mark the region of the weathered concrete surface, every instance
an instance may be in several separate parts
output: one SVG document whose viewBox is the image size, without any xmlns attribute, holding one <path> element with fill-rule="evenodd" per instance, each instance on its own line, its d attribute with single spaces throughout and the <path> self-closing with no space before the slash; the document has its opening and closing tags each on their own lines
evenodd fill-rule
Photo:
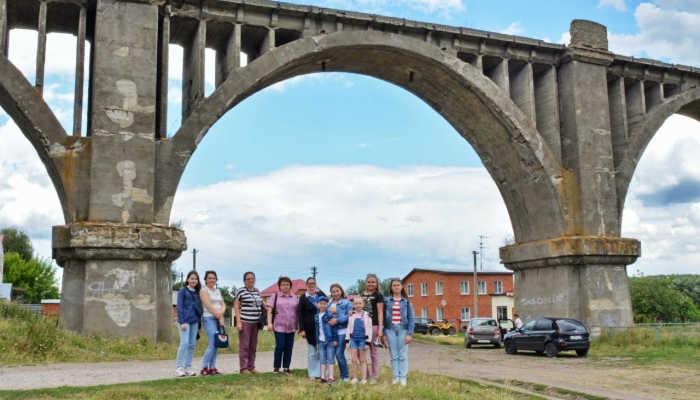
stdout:
<svg viewBox="0 0 700 400">
<path fill-rule="evenodd" d="M 590 325 L 624 325 L 631 322 L 625 267 L 641 255 L 638 241 L 619 238 L 624 200 L 636 164 L 655 132 L 669 115 L 679 113 L 700 119 L 700 71 L 694 68 L 622 56 L 608 52 L 606 27 L 589 21 L 573 21 L 570 47 L 515 36 L 330 9 L 257 0 L 181 0 L 54 0 L 42 6 L 38 0 L 0 0 L 0 104 L 14 119 L 40 155 L 59 194 L 67 226 L 54 231 L 55 256 L 64 270 L 61 322 L 70 329 L 162 337 L 169 320 L 164 292 L 171 262 L 185 248 L 184 235 L 167 229 L 177 186 L 188 161 L 211 126 L 243 100 L 274 83 L 300 75 L 328 71 L 351 72 L 379 78 L 408 90 L 437 111 L 473 146 L 498 187 L 509 213 L 517 245 L 502 249 L 503 264 L 516 271 L 518 311 L 524 315 L 556 314 L 580 318 Z M 7 59 L 8 31 L 15 28 L 38 29 L 40 33 L 67 32 L 91 42 L 87 137 L 68 137 L 41 97 L 41 80 L 33 87 Z M 184 46 L 182 124 L 172 139 L 167 137 L 168 44 Z M 216 50 L 216 91 L 204 97 L 205 48 Z M 248 66 L 240 67 L 241 53 L 248 54 Z M 81 115 L 76 114 L 74 132 L 82 125 Z M 39 53 L 37 71 L 43 69 L 44 57 Z M 77 43 L 79 55 L 86 44 Z"/>
<path fill-rule="evenodd" d="M 153 340 L 171 340 L 172 331 L 171 262 L 177 258 L 186 247 L 186 239 L 183 231 L 176 228 L 142 224 L 102 224 L 81 223 L 53 227 L 53 256 L 64 269 L 60 322 L 66 328 L 92 334 L 138 335 Z"/>
</svg>

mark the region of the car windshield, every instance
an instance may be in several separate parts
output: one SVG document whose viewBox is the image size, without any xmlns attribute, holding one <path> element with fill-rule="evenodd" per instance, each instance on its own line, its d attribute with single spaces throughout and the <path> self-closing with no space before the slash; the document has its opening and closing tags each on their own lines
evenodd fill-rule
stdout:
<svg viewBox="0 0 700 400">
<path fill-rule="evenodd" d="M 558 326 L 561 331 L 576 331 L 581 330 L 586 331 L 586 329 L 584 325 L 579 322 L 575 320 L 571 320 L 567 319 L 568 320 L 558 320 L 557 323 Z"/>
</svg>

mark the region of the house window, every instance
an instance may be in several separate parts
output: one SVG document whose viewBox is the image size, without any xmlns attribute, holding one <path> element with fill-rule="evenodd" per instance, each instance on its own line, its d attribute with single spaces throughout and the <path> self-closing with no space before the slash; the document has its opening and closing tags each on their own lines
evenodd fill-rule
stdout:
<svg viewBox="0 0 700 400">
<path fill-rule="evenodd" d="M 407 293 L 409 297 L 413 297 L 414 295 L 414 288 L 413 284 L 408 284 L 407 287 Z"/>
<path fill-rule="evenodd" d="M 443 319 L 443 308 L 437 308 L 436 311 L 436 320 L 441 322 Z"/>
<path fill-rule="evenodd" d="M 423 296 L 427 296 L 428 294 L 428 284 L 426 283 L 421 283 L 421 295 Z"/>
<path fill-rule="evenodd" d="M 428 316 L 428 308 L 422 308 L 422 318 L 426 318 L 427 320 Z"/>
<path fill-rule="evenodd" d="M 498 294 L 502 294 L 503 292 L 503 285 L 502 281 L 495 281 L 494 284 L 494 293 Z"/>
<path fill-rule="evenodd" d="M 441 282 L 436 282 L 436 295 L 442 295 L 443 293 L 443 283 Z"/>
<path fill-rule="evenodd" d="M 487 283 L 484 281 L 479 281 L 478 284 L 478 294 L 486 294 L 487 292 Z"/>
<path fill-rule="evenodd" d="M 461 281 L 460 284 L 460 294 L 464 295 L 468 295 L 470 293 L 469 288 L 469 281 Z"/>
<path fill-rule="evenodd" d="M 497 307 L 497 318 L 499 321 L 502 320 L 507 319 L 507 307 L 504 307 L 501 306 Z"/>
<path fill-rule="evenodd" d="M 461 320 L 464 321 L 468 321 L 470 318 L 470 308 L 468 307 L 462 307 L 461 310 Z"/>
</svg>

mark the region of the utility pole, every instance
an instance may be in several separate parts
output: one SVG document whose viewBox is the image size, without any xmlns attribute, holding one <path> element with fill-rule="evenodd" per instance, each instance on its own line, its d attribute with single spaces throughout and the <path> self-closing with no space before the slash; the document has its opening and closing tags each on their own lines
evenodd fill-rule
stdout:
<svg viewBox="0 0 700 400">
<path fill-rule="evenodd" d="M 193 270 L 197 271 L 196 270 L 196 254 L 198 250 L 197 249 L 193 249 Z"/>
<path fill-rule="evenodd" d="M 181 284 L 184 284 L 184 272 L 181 272 Z"/>
<path fill-rule="evenodd" d="M 478 290 L 477 269 L 477 255 L 480 252 L 474 251 L 473 250 L 474 266 L 474 289 L 473 287 L 474 293 L 474 316 L 471 318 L 474 318 L 478 317 Z"/>
<path fill-rule="evenodd" d="M 317 267 L 316 266 L 312 266 L 311 269 L 314 281 L 316 280 L 317 271 Z"/>
<path fill-rule="evenodd" d="M 480 234 L 479 239 L 480 237 L 480 243 L 479 247 L 480 249 L 479 253 L 480 257 L 480 270 L 483 270 L 483 247 L 484 249 L 483 243 L 483 239 L 488 238 L 490 237 L 482 236 Z"/>
</svg>

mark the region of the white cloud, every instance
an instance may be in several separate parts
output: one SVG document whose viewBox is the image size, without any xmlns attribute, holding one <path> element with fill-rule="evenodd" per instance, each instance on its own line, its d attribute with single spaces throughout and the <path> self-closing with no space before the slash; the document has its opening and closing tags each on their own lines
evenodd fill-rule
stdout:
<svg viewBox="0 0 700 400">
<path fill-rule="evenodd" d="M 521 27 L 521 21 L 517 21 L 510 24 L 509 27 L 501 31 L 500 32 L 500 33 L 508 35 L 521 35 L 524 31 Z"/>
<path fill-rule="evenodd" d="M 75 73 L 76 50 L 77 42 L 75 35 L 52 33 L 47 35 L 45 73 L 46 77 L 53 75 L 68 75 L 73 77 Z M 10 35 L 9 58 L 22 73 L 33 83 L 36 72 L 36 63 L 38 32 L 33 30 L 17 29 L 12 29 Z M 90 44 L 86 41 L 85 58 L 86 73 L 90 52 Z"/>
<path fill-rule="evenodd" d="M 675 273 L 696 273 L 700 249 L 697 243 L 697 238 L 700 233 L 700 196 L 697 191 L 700 186 L 700 162 L 697 155 L 700 151 L 700 141 L 696 133 L 700 126 L 698 122 L 682 116 L 673 116 L 668 120 L 651 141 L 638 165 L 630 187 L 623 216 L 622 235 L 641 240 L 643 256 L 634 264 L 627 268 L 631 272 L 638 269 L 646 274 Z"/>
<path fill-rule="evenodd" d="M 600 9 L 604 8 L 611 7 L 617 10 L 618 11 L 626 11 L 626 9 L 625 0 L 599 0 L 599 2 L 597 8 Z"/>
<path fill-rule="evenodd" d="M 663 8 L 669 8 L 677 10 L 700 13 L 700 3 L 696 0 L 654 0 L 654 2 Z"/>
<path fill-rule="evenodd" d="M 655 59 L 667 60 L 673 63 L 693 65 L 700 65 L 700 53 L 696 50 L 700 45 L 700 32 L 697 28 L 700 24 L 700 11 L 694 13 L 672 9 L 665 9 L 650 3 L 642 3 L 636 9 L 634 14 L 639 30 L 637 34 L 625 34 L 609 33 L 610 50 L 618 54 L 649 57 Z"/>
</svg>

